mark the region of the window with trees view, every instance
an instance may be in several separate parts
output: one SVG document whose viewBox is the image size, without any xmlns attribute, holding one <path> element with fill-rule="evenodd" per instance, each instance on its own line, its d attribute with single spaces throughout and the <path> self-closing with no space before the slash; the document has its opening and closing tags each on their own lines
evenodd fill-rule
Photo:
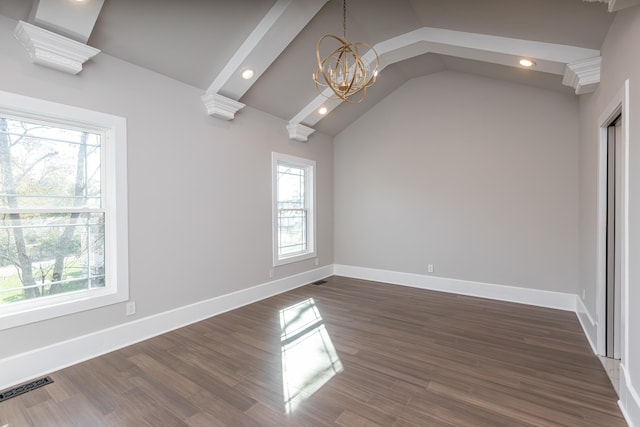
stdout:
<svg viewBox="0 0 640 427">
<path fill-rule="evenodd" d="M 274 213 L 273 230 L 274 252 L 274 265 L 279 265 L 304 259 L 315 257 L 315 220 L 314 209 L 315 202 L 314 187 L 315 161 L 285 155 L 273 152 L 272 159 L 273 181 L 273 203 Z"/>
<path fill-rule="evenodd" d="M 118 236 L 115 225 L 117 197 L 114 169 L 117 156 L 114 144 L 127 141 L 115 141 L 116 127 L 123 127 L 124 119 L 56 104 L 56 110 L 50 110 L 51 103 L 0 92 L 0 314 L 2 326 L 8 327 L 121 301 L 128 297 L 128 285 L 116 282 L 116 267 L 126 269 L 114 254 Z M 69 112 L 69 118 L 52 118 L 38 110 Z M 12 100 L 21 105 L 5 107 Z M 119 232 L 127 231 L 125 222 Z M 119 246 L 126 249 L 126 240 Z M 86 303 L 95 297 L 95 302 Z"/>
</svg>

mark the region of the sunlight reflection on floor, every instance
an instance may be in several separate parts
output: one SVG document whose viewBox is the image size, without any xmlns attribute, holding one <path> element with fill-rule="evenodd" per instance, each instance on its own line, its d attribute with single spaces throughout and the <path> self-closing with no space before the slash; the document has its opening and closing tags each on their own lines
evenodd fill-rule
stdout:
<svg viewBox="0 0 640 427">
<path fill-rule="evenodd" d="M 303 401 L 312 395 L 338 373 L 343 371 L 343 367 L 324 324 L 319 311 L 313 299 L 311 298 L 291 306 L 280 311 L 281 327 L 281 351 L 282 357 L 284 402 L 287 413 L 292 413 L 299 405 Z"/>
</svg>

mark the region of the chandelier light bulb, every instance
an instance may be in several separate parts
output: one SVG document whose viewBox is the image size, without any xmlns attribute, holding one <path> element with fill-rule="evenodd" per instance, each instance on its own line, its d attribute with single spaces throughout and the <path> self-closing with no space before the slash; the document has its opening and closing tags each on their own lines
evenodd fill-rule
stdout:
<svg viewBox="0 0 640 427">
<path fill-rule="evenodd" d="M 318 42 L 316 52 L 318 68 L 312 76 L 318 92 L 330 99 L 337 99 L 354 104 L 362 102 L 366 96 L 366 90 L 375 83 L 379 64 L 378 55 L 374 48 L 367 44 L 361 42 L 349 43 L 346 39 L 346 0 L 343 0 L 343 38 L 330 34 L 321 37 Z M 367 61 L 359 53 L 363 50 L 369 50 L 367 57 L 373 52 L 373 57 Z M 328 96 L 324 93 L 327 87 L 333 92 Z M 328 45 L 333 47 L 322 49 L 322 47 Z M 329 52 L 326 56 L 320 52 Z"/>
</svg>

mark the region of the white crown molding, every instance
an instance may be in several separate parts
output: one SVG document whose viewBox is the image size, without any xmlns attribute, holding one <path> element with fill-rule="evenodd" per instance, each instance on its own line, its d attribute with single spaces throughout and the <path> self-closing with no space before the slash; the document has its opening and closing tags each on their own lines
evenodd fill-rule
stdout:
<svg viewBox="0 0 640 427">
<path fill-rule="evenodd" d="M 630 7 L 640 4 L 640 0 L 582 0 L 588 2 L 599 2 L 607 4 L 609 12 L 614 12 Z"/>
<path fill-rule="evenodd" d="M 607 4 L 609 13 L 610 12 L 612 12 L 612 8 L 613 8 L 616 2 L 616 0 L 583 0 L 583 2 L 598 2 Z"/>
<path fill-rule="evenodd" d="M 534 59 L 536 63 L 535 71 L 563 75 L 567 64 L 574 63 L 590 58 L 599 57 L 601 51 L 592 49 L 534 41 L 428 27 L 423 27 L 378 43 L 374 47 L 378 53 L 380 61 L 379 71 L 392 64 L 427 53 L 434 53 L 521 68 L 518 60 L 523 57 Z M 313 126 L 324 117 L 316 113 L 319 107 L 328 103 L 326 95 L 332 94 L 328 87 L 323 94 L 318 95 L 297 114 L 289 120 L 289 124 L 302 123 L 308 126 Z M 368 51 L 362 59 L 370 65 L 374 58 L 373 51 Z M 330 109 L 336 108 L 342 101 L 329 101 Z M 584 87 L 586 83 L 581 82 Z"/>
<path fill-rule="evenodd" d="M 573 62 L 566 65 L 562 83 L 575 89 L 576 95 L 579 95 L 593 92 L 599 83 L 600 82 L 601 56 L 595 57 Z"/>
<path fill-rule="evenodd" d="M 30 24 L 23 21 L 19 21 L 14 31 L 15 37 L 24 45 L 28 52 L 33 63 L 41 65 L 71 74 L 78 74 L 82 69 L 84 63 L 98 54 L 100 50 L 68 38 Z"/>
<path fill-rule="evenodd" d="M 302 142 L 308 141 L 308 136 L 315 132 L 315 129 L 305 126 L 299 123 L 294 123 L 286 125 L 289 134 L 289 138 L 295 140 Z"/>
<path fill-rule="evenodd" d="M 235 115 L 238 111 L 247 105 L 215 93 L 205 93 L 201 98 L 206 108 L 209 115 L 226 120 L 230 120 L 234 119 Z"/>
</svg>

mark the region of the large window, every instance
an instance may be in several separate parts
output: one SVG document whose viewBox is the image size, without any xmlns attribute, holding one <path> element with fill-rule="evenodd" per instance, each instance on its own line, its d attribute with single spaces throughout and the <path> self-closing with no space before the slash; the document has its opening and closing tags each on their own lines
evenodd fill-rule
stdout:
<svg viewBox="0 0 640 427">
<path fill-rule="evenodd" d="M 274 253 L 273 260 L 274 266 L 315 257 L 315 185 L 315 161 L 285 155 L 273 152 L 272 157 L 273 189 L 273 231 Z"/>
<path fill-rule="evenodd" d="M 11 327 L 126 300 L 128 296 L 127 272 L 126 199 L 126 139 L 124 119 L 99 113 L 6 93 L 0 91 L 0 329 Z"/>
</svg>

